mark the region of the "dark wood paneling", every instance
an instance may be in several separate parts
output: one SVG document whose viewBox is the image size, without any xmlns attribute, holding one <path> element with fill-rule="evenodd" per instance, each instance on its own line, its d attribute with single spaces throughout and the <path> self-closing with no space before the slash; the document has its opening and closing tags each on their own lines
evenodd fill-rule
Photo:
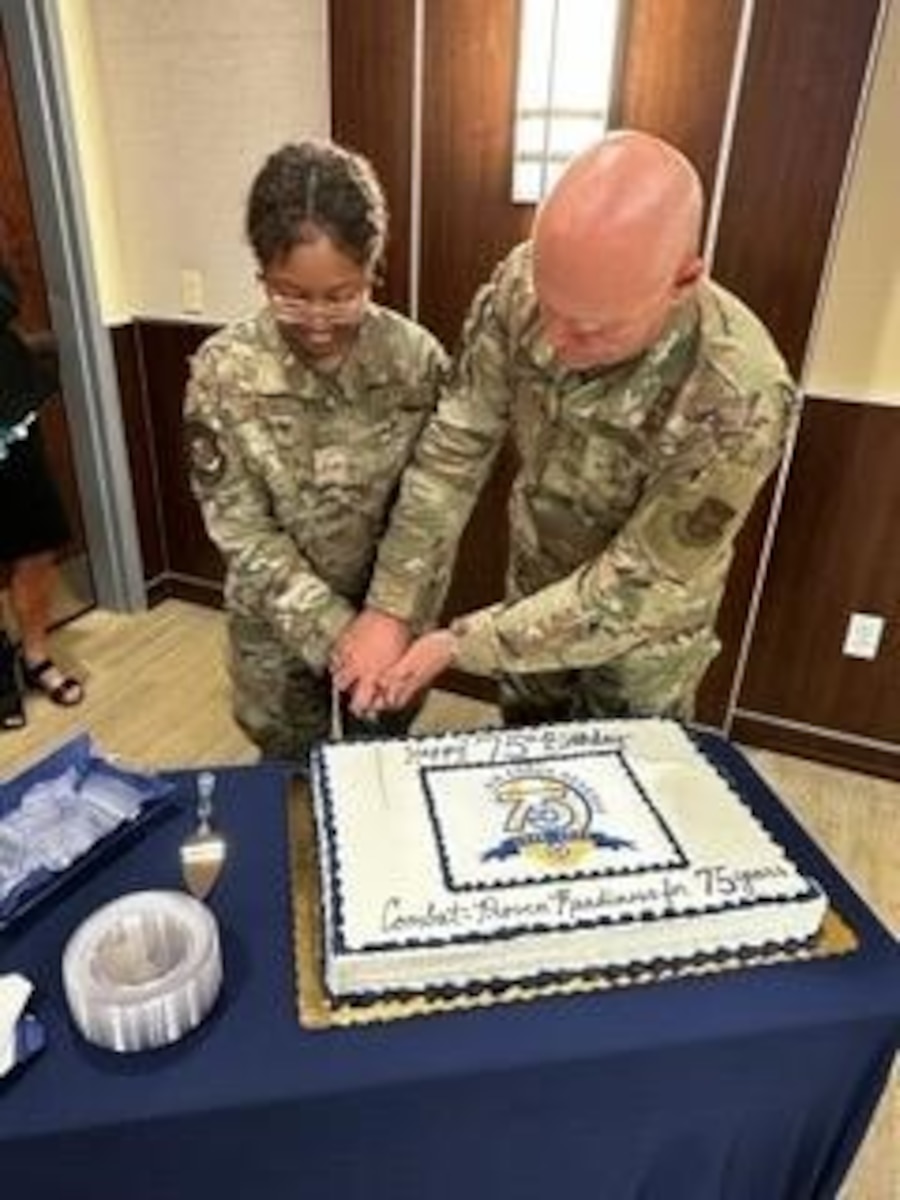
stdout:
<svg viewBox="0 0 900 1200">
<path fill-rule="evenodd" d="M 154 439 L 154 423 L 148 407 L 138 336 L 134 326 L 130 324 L 110 330 L 130 468 L 145 580 L 152 580 L 161 576 L 167 569 L 162 521 L 163 501 L 159 488 Z"/>
<path fill-rule="evenodd" d="M 770 480 L 760 493 L 736 541 L 735 551 L 715 629 L 723 648 L 706 673 L 697 696 L 697 719 L 709 725 L 724 727 L 738 659 L 744 634 L 748 610 L 756 580 L 759 559 L 765 536 L 774 489 L 774 480 Z"/>
<path fill-rule="evenodd" d="M 804 0 L 790 5 L 776 0 L 757 0 L 714 259 L 714 277 L 749 303 L 771 330 L 794 373 L 799 373 L 805 353 L 878 9 L 878 0 Z M 741 535 L 718 625 L 724 650 L 706 677 L 699 699 L 700 717 L 715 725 L 724 719 L 768 514 L 767 491 Z"/>
<path fill-rule="evenodd" d="M 441 618 L 446 622 L 461 614 L 470 612 L 501 599 L 504 593 L 505 577 L 509 546 L 507 507 L 510 490 L 517 469 L 518 455 L 508 440 L 502 448 L 492 472 L 483 490 L 461 539 L 456 566 Z"/>
<path fill-rule="evenodd" d="M 379 300 L 402 311 L 409 311 L 409 253 L 410 143 L 412 119 L 414 0 L 329 0 L 329 14 L 333 136 L 337 140 L 365 154 L 372 161 L 386 190 L 391 218 L 384 287 L 379 291 Z"/>
<path fill-rule="evenodd" d="M 19 131 L 19 123 L 3 32 L 0 26 L 0 254 L 12 271 L 22 292 L 21 322 L 24 328 L 31 330 L 46 330 L 49 326 L 49 313 L 45 285 Z"/>
<path fill-rule="evenodd" d="M 879 6 L 878 0 L 757 0 L 714 262 L 715 278 L 741 296 L 769 326 L 795 374 L 801 369 L 810 325 Z"/>
<path fill-rule="evenodd" d="M 622 66 L 618 118 L 619 126 L 644 130 L 664 138 L 680 148 L 695 163 L 709 196 L 714 182 L 743 0 L 631 0 Z"/>
<path fill-rule="evenodd" d="M 79 491 L 68 421 L 61 395 L 57 395 L 42 408 L 40 418 L 41 430 L 50 472 L 57 487 L 68 519 L 70 534 L 69 543 L 57 550 L 57 558 L 63 560 L 86 552 L 86 539 Z"/>
<path fill-rule="evenodd" d="M 518 6 L 515 0 L 432 0 L 426 5 L 422 169 L 422 236 L 420 317 L 450 348 L 456 344 L 465 314 L 476 290 L 504 255 L 529 232 L 534 206 L 512 204 L 510 197 Z"/>
<path fill-rule="evenodd" d="M 144 377 L 148 410 L 152 415 L 153 451 L 161 501 L 162 528 L 167 571 L 218 584 L 224 573 L 220 555 L 206 534 L 198 506 L 190 490 L 183 451 L 183 398 L 189 370 L 189 357 L 214 328 L 198 325 L 141 321 L 135 326 L 141 369 Z"/>
<path fill-rule="evenodd" d="M 811 399 L 806 405 L 739 702 L 740 708 L 888 742 L 900 743 L 900 474 L 900 408 Z M 851 659 L 841 653 L 847 622 L 852 611 L 884 615 L 887 625 L 880 653 L 874 661 Z"/>
<path fill-rule="evenodd" d="M 147 602 L 149 607 L 154 607 L 169 598 L 175 598 L 206 607 L 224 609 L 224 588 L 222 583 L 198 581 L 192 578 L 188 581 L 168 573 L 149 583 L 147 587 Z"/>
<path fill-rule="evenodd" d="M 516 205 L 511 202 L 513 117 L 515 93 L 515 52 L 518 36 L 518 6 L 515 0 L 433 0 L 426 7 L 425 50 L 426 103 L 423 118 L 422 179 L 422 235 L 420 317 L 451 349 L 457 345 L 464 317 L 476 291 L 507 252 L 528 234 L 534 209 L 532 205 Z M 507 445 L 481 495 L 464 534 L 445 611 L 446 618 L 490 604 L 502 596 L 508 548 L 506 506 L 515 467 L 515 453 Z"/>
<path fill-rule="evenodd" d="M 168 575 L 167 580 L 168 595 L 188 602 L 202 605 L 207 607 L 224 608 L 224 587 L 222 582 L 204 581 L 199 581 L 195 578 L 186 579 L 176 575 Z"/>
</svg>

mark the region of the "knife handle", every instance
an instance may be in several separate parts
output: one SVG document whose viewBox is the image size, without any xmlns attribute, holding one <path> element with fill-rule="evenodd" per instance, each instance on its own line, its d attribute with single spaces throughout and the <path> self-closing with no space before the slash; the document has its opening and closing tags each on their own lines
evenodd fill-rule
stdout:
<svg viewBox="0 0 900 1200">
<path fill-rule="evenodd" d="M 330 736 L 332 741 L 339 742 L 343 740 L 344 736 L 341 692 L 333 678 L 331 684 L 331 705 Z"/>
<path fill-rule="evenodd" d="M 209 771 L 201 771 L 196 780 L 197 792 L 197 804 L 196 813 L 199 824 L 206 828 L 210 825 L 213 813 L 213 794 L 216 782 L 215 775 Z"/>
</svg>

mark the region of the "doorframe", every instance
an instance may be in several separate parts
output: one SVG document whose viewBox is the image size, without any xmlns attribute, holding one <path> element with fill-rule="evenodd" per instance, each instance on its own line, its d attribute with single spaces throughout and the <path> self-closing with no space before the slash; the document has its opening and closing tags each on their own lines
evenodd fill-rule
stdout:
<svg viewBox="0 0 900 1200">
<path fill-rule="evenodd" d="M 56 5 L 50 0 L 2 1 L 2 17 L 25 162 L 45 276 L 52 326 L 58 339 L 62 382 L 96 600 L 102 608 L 133 612 L 146 607 L 146 590 L 118 383 L 110 336 L 100 309 L 68 91 Z"/>
</svg>

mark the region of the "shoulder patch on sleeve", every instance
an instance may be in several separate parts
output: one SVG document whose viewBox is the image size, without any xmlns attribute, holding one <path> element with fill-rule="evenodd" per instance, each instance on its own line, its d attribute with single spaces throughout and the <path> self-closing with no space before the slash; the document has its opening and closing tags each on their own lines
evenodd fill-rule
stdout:
<svg viewBox="0 0 900 1200">
<path fill-rule="evenodd" d="M 191 419 L 185 422 L 184 431 L 184 442 L 188 468 L 198 483 L 207 488 L 215 487 L 222 479 L 226 471 L 227 461 L 224 448 L 215 431 L 204 421 L 197 419 Z"/>
<path fill-rule="evenodd" d="M 632 532 L 653 564 L 665 573 L 686 580 L 694 579 L 705 569 L 707 562 L 731 542 L 741 523 L 743 514 L 752 499 L 750 491 L 742 500 L 736 495 L 708 491 L 704 494 L 672 496 L 652 502 L 643 512 Z"/>
</svg>

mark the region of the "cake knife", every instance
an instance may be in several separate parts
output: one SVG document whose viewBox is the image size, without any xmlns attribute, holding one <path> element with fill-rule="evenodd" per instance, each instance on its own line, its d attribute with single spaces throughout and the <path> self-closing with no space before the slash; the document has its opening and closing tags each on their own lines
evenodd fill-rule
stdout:
<svg viewBox="0 0 900 1200">
<path fill-rule="evenodd" d="M 344 728 L 342 702 L 340 690 L 332 678 L 331 693 L 330 737 L 331 742 L 342 742 L 344 738 Z M 373 753 L 378 783 L 378 792 L 382 805 L 386 802 L 384 767 L 382 759 L 383 749 L 379 743 L 369 749 Z"/>
<path fill-rule="evenodd" d="M 343 741 L 344 736 L 341 693 L 333 677 L 331 683 L 331 703 L 330 736 L 332 741 L 337 742 Z"/>
</svg>

